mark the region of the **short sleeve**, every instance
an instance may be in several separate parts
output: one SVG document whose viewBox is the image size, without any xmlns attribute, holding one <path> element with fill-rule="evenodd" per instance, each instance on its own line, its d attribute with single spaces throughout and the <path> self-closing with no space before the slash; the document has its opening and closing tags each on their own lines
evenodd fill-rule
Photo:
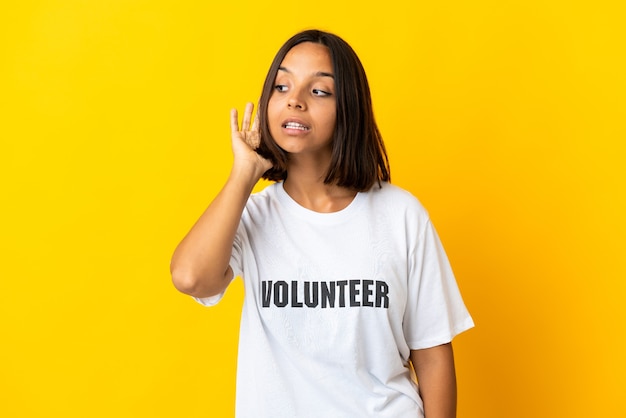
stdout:
<svg viewBox="0 0 626 418">
<path fill-rule="evenodd" d="M 448 259 L 440 240 L 430 220 L 424 224 L 423 230 L 409 255 L 409 268 L 407 306 L 404 316 L 403 328 L 407 344 L 410 349 L 420 349 L 432 347 L 450 342 L 458 334 L 473 327 L 474 323 L 464 303 Z"/>
<path fill-rule="evenodd" d="M 245 236 L 242 222 L 240 222 L 234 240 L 230 260 L 229 265 L 233 271 L 233 279 L 242 275 L 242 250 L 243 246 L 242 243 Z M 203 298 L 193 297 L 198 303 L 208 307 L 216 305 L 223 298 L 225 291 L 216 295 Z"/>
</svg>

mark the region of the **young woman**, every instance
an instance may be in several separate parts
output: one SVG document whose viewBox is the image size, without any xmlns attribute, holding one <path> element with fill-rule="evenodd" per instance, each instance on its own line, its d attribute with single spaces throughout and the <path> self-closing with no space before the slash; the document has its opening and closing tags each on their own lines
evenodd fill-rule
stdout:
<svg viewBox="0 0 626 418">
<path fill-rule="evenodd" d="M 277 52 L 266 79 L 255 119 L 252 104 L 246 106 L 240 127 L 236 109 L 231 112 L 233 166 L 226 184 L 174 252 L 171 267 L 174 286 L 207 306 L 217 303 L 235 276 L 244 279 L 245 295 L 240 332 L 236 411 L 238 417 L 394 417 L 454 418 L 456 407 L 456 382 L 451 340 L 459 333 L 473 326 L 440 242 L 424 208 L 411 194 L 389 183 L 389 169 L 385 149 L 373 115 L 368 84 L 363 67 L 351 47 L 336 35 L 313 30 L 296 34 Z M 277 182 L 251 196 L 253 187 L 261 177 Z M 420 385 L 412 378 L 411 365 Z"/>
</svg>

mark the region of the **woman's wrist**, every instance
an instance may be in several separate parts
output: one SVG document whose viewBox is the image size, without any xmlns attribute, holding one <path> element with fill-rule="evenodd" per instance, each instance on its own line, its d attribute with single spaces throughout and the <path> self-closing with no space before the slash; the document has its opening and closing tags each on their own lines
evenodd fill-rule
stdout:
<svg viewBox="0 0 626 418">
<path fill-rule="evenodd" d="M 246 186 L 250 191 L 255 185 L 259 181 L 266 170 L 261 164 L 244 164 L 235 162 L 232 167 L 230 172 L 229 181 L 242 184 Z"/>
</svg>

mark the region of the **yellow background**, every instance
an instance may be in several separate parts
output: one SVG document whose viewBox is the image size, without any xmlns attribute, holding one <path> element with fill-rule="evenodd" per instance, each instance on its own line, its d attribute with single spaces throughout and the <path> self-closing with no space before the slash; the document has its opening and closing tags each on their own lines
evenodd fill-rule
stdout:
<svg viewBox="0 0 626 418">
<path fill-rule="evenodd" d="M 338 33 L 356 48 L 370 77 L 376 115 L 390 153 L 393 181 L 417 195 L 428 208 L 445 245 L 477 327 L 455 339 L 459 387 L 459 418 L 623 417 L 626 368 L 624 239 L 626 110 L 624 1 L 506 0 L 384 2 L 373 7 L 359 1 L 273 2 L 267 1 L 31 0 L 6 2 L 0 7 L 0 232 L 0 417 L 232 417 L 237 335 L 243 288 L 238 280 L 219 306 L 207 310 L 174 290 L 169 277 L 169 258 L 174 248 L 226 179 L 230 162 L 228 110 L 258 99 L 263 79 L 276 50 L 294 32 L 314 26 Z"/>
</svg>

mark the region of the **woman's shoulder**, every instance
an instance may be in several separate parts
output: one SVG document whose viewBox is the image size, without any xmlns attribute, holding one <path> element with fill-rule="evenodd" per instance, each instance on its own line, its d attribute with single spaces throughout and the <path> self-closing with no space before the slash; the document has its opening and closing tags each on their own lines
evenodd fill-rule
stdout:
<svg viewBox="0 0 626 418">
<path fill-rule="evenodd" d="M 416 196 L 410 191 L 394 184 L 386 182 L 382 182 L 380 186 L 376 183 L 368 193 L 375 199 L 391 201 L 397 204 L 424 209 L 424 207 Z"/>
<path fill-rule="evenodd" d="M 256 190 L 249 196 L 245 207 L 249 210 L 266 210 L 272 206 L 275 205 L 278 198 L 278 194 L 277 187 L 281 183 L 271 183 L 263 187 Z"/>
<path fill-rule="evenodd" d="M 376 184 L 367 194 L 369 195 L 369 216 L 373 219 L 380 219 L 381 215 L 387 225 L 398 225 L 402 229 L 413 231 L 421 231 L 430 223 L 430 217 L 428 211 L 411 191 L 389 183 L 382 183 L 380 187 Z"/>
</svg>

